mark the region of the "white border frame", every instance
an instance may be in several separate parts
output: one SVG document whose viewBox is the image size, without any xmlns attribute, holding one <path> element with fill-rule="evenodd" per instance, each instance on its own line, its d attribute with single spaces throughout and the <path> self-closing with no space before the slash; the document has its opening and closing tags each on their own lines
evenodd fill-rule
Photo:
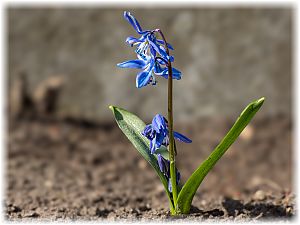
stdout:
<svg viewBox="0 0 300 225">
<path fill-rule="evenodd" d="M 294 186 L 294 190 L 296 190 L 296 216 L 292 223 L 298 224 L 299 220 L 298 212 L 299 200 L 298 196 L 299 192 L 299 181 L 298 177 L 299 171 L 299 142 L 300 138 L 299 127 L 299 87 L 299 59 L 298 55 L 299 51 L 299 13 L 298 13 L 300 1 L 294 0 L 281 1 L 275 0 L 248 1 L 234 0 L 217 0 L 213 1 L 197 0 L 177 1 L 147 0 L 142 1 L 140 0 L 121 1 L 113 0 L 107 1 L 85 0 L 75 0 L 71 1 L 63 0 L 42 1 L 34 0 L 29 1 L 25 0 L 14 1 L 2 0 L 0 3 L 0 29 L 1 33 L 0 38 L 1 59 L 0 68 L 1 73 L 0 80 L 1 89 L 0 96 L 1 111 L 0 126 L 0 136 L 1 140 L 0 159 L 0 195 L 1 199 L 0 208 L 1 216 L 0 220 L 1 224 L 7 224 L 11 222 L 5 220 L 4 196 L 5 184 L 5 175 L 6 161 L 7 125 L 5 111 L 7 100 L 7 60 L 7 27 L 6 14 L 7 6 L 27 6 L 31 7 L 50 6 L 86 7 L 99 6 L 117 7 L 116 8 L 127 6 L 142 7 L 154 7 L 165 6 L 172 7 L 189 6 L 197 4 L 199 6 L 226 7 L 238 6 L 245 7 L 257 6 L 264 7 L 272 7 L 276 6 L 281 7 L 293 7 L 294 11 L 293 20 L 293 35 L 292 52 L 293 56 L 292 61 L 293 66 L 292 87 L 292 100 L 293 154 L 293 159 L 294 173 L 293 178 Z M 96 223 L 97 222 L 74 222 L 77 224 Z M 56 224 L 65 224 L 60 222 L 53 222 Z M 267 222 L 255 223 L 258 224 L 264 224 Z M 103 222 L 104 224 L 108 224 L 110 222 Z M 248 222 L 242 224 L 253 224 Z M 207 221 L 201 224 L 208 224 Z M 29 222 L 33 224 L 37 222 Z M 12 222 L 15 223 L 22 223 L 20 222 Z M 185 224 L 190 222 L 184 222 Z M 233 222 L 227 222 L 230 224 Z"/>
</svg>

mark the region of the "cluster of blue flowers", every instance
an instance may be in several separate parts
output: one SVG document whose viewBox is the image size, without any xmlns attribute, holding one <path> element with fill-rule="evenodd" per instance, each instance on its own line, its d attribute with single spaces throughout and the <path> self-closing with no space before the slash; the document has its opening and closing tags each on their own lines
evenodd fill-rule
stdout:
<svg viewBox="0 0 300 225">
<path fill-rule="evenodd" d="M 139 88 L 143 87 L 149 84 L 155 85 L 156 83 L 155 75 L 161 76 L 167 79 L 168 77 L 168 62 L 174 62 L 174 57 L 168 55 L 166 50 L 164 47 L 165 43 L 162 39 L 157 39 L 155 35 L 160 29 L 150 30 L 143 30 L 138 22 L 130 13 L 125 11 L 124 13 L 124 17 L 132 26 L 139 35 L 141 35 L 139 39 L 131 36 L 126 39 L 126 41 L 131 47 L 136 46 L 135 52 L 137 55 L 137 59 L 126 61 L 116 65 L 122 68 L 127 68 L 142 69 L 138 73 L 136 79 L 136 87 Z M 181 72 L 173 67 L 172 69 L 172 78 L 177 80 L 181 79 Z M 173 50 L 173 47 L 167 43 L 168 49 Z"/>
<path fill-rule="evenodd" d="M 179 80 L 181 79 L 181 72 L 175 68 L 171 67 L 171 63 L 174 61 L 174 57 L 169 55 L 169 49 L 174 51 L 173 46 L 163 40 L 157 38 L 154 34 L 160 33 L 163 39 L 162 34 L 159 29 L 151 30 L 143 30 L 137 20 L 128 12 L 124 12 L 124 17 L 132 26 L 137 33 L 142 36 L 136 38 L 131 36 L 126 39 L 126 41 L 131 47 L 136 46 L 135 52 L 137 55 L 137 59 L 126 61 L 116 65 L 122 68 L 132 68 L 142 70 L 137 74 L 136 81 L 136 85 L 138 89 L 149 84 L 155 85 L 156 83 L 155 75 L 164 77 L 164 78 L 168 79 L 169 73 L 169 67 L 172 71 L 172 78 Z M 153 119 L 151 124 L 147 125 L 144 129 L 142 133 L 150 142 L 150 150 L 151 154 L 155 154 L 157 157 L 157 162 L 161 172 L 163 173 L 168 181 L 168 188 L 170 192 L 172 192 L 172 188 L 170 172 L 170 161 L 164 158 L 161 154 L 156 152 L 159 149 L 163 146 L 168 148 L 169 142 L 169 133 L 167 120 L 161 115 L 157 114 Z M 190 139 L 179 133 L 174 131 L 174 138 L 185 143 L 192 143 Z M 176 167 L 176 181 L 179 185 L 180 178 L 180 174 Z"/>
<path fill-rule="evenodd" d="M 166 159 L 160 154 L 158 153 L 156 154 L 156 150 L 160 148 L 162 146 L 168 147 L 169 143 L 169 136 L 168 123 L 166 119 L 166 118 L 159 114 L 157 114 L 153 119 L 151 124 L 148 124 L 144 129 L 142 133 L 142 135 L 146 137 L 150 142 L 150 149 L 151 153 L 157 155 L 158 163 L 160 169 L 163 174 L 164 174 L 168 181 L 168 188 L 171 193 L 172 189 L 170 173 L 170 161 Z M 193 142 L 190 139 L 179 133 L 174 131 L 174 138 L 182 142 L 189 143 Z M 180 178 L 180 174 L 176 167 L 176 180 L 177 184 L 179 184 Z"/>
</svg>

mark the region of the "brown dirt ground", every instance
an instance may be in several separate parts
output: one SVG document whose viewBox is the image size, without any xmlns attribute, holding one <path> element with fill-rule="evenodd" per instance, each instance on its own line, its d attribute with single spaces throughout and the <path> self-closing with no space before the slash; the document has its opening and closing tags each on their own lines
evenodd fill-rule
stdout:
<svg viewBox="0 0 300 225">
<path fill-rule="evenodd" d="M 163 220 L 191 220 L 204 221 L 219 220 L 223 221 L 230 220 L 241 221 L 271 219 L 290 220 L 295 214 L 295 197 L 293 193 L 292 176 L 292 124 L 289 119 L 281 115 L 265 118 L 256 118 L 205 179 L 199 189 L 193 201 L 192 213 L 188 216 L 170 217 L 168 210 L 168 202 L 159 179 L 113 122 L 109 124 L 95 124 L 83 121 L 55 119 L 49 120 L 30 119 L 10 122 L 7 141 L 6 184 L 5 207 L 7 220 L 63 221 L 84 220 L 134 221 Z M 178 144 L 178 166 L 184 181 L 209 153 L 231 126 L 233 121 L 217 118 L 199 120 L 191 126 L 183 125 L 174 128 L 194 140 L 192 144 Z"/>
</svg>

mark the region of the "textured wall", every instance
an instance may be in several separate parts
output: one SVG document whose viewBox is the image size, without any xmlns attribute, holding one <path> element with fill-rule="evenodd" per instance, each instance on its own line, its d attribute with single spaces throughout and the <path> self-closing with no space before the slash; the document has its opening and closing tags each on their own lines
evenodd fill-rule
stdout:
<svg viewBox="0 0 300 225">
<path fill-rule="evenodd" d="M 175 119 L 191 120 L 203 116 L 221 114 L 228 115 L 234 113 L 234 118 L 249 101 L 264 95 L 267 99 L 262 113 L 269 115 L 280 112 L 289 116 L 291 109 L 292 47 L 292 25 L 293 12 L 291 8 L 228 8 L 158 9 L 152 8 L 140 9 L 72 8 L 12 8 L 8 9 L 8 64 L 10 85 L 19 72 L 25 72 L 28 77 L 30 88 L 34 89 L 40 82 L 52 75 L 62 74 L 67 81 L 59 103 L 59 112 L 72 115 L 100 120 L 111 119 L 111 115 L 107 107 L 109 104 L 118 105 L 136 113 L 143 118 L 151 118 L 156 112 L 166 113 L 166 80 L 160 79 L 156 87 L 149 86 L 139 90 L 135 88 L 135 70 L 120 69 L 116 67 L 117 63 L 135 57 L 132 49 L 123 42 L 128 35 L 136 35 L 133 29 L 123 18 L 123 10 L 129 10 L 137 17 L 143 28 L 162 28 L 169 42 L 174 46 L 175 66 L 183 72 L 183 80 L 175 82 Z"/>
</svg>

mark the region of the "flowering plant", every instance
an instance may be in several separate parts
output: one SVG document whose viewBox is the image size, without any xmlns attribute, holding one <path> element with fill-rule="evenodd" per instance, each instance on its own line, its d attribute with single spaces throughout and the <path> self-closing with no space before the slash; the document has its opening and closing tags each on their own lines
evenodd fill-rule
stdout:
<svg viewBox="0 0 300 225">
<path fill-rule="evenodd" d="M 152 123 L 147 125 L 135 115 L 121 108 L 114 106 L 110 106 L 116 120 L 117 124 L 134 146 L 155 170 L 159 177 L 164 187 L 168 197 L 170 206 L 170 211 L 172 215 L 185 214 L 189 213 L 191 206 L 192 200 L 203 179 L 237 138 L 263 104 L 264 97 L 250 103 L 243 111 L 230 130 L 208 157 L 194 172 L 183 185 L 179 185 L 180 181 L 180 174 L 175 164 L 176 148 L 175 139 L 185 143 L 193 142 L 187 137 L 173 130 L 173 79 L 181 80 L 181 72 L 172 66 L 174 59 L 170 54 L 169 50 L 174 50 L 171 44 L 167 43 L 164 34 L 160 29 L 148 30 L 143 30 L 137 20 L 128 12 L 124 12 L 124 18 L 129 22 L 140 37 L 136 38 L 131 36 L 125 40 L 131 47 L 136 46 L 136 51 L 137 59 L 126 61 L 116 65 L 122 68 L 127 68 L 140 69 L 136 78 L 136 87 L 141 88 L 150 84 L 157 85 L 156 76 L 160 76 L 168 80 L 168 119 L 159 114 L 154 116 Z M 159 40 L 157 36 L 162 37 Z"/>
</svg>

